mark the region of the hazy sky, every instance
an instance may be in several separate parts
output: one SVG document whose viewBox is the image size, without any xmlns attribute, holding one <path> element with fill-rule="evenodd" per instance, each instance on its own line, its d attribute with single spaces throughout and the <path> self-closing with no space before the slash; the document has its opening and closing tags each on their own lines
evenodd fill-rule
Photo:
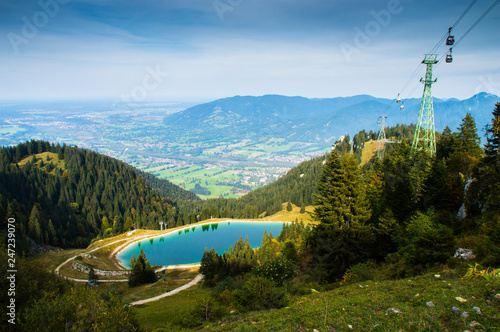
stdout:
<svg viewBox="0 0 500 332">
<path fill-rule="evenodd" d="M 420 68 L 419 75 L 406 84 L 426 53 L 430 51 L 470 4 L 470 0 L 392 0 L 388 1 L 352 0 L 165 0 L 161 1 L 97 0 L 0 0 L 0 100 L 17 99 L 102 98 L 140 101 L 158 98 L 166 100 L 207 100 L 237 95 L 279 94 L 321 98 L 367 94 L 379 97 L 394 98 L 403 88 L 402 97 L 420 97 L 423 87 L 418 81 L 424 71 Z M 481 91 L 500 94 L 500 4 L 453 49 L 453 64 L 440 63 L 434 71 L 438 81 L 432 89 L 436 97 L 465 99 Z M 479 0 L 452 32 L 458 40 L 495 0 Z M 442 56 L 447 50 L 443 43 L 437 52 Z"/>
</svg>

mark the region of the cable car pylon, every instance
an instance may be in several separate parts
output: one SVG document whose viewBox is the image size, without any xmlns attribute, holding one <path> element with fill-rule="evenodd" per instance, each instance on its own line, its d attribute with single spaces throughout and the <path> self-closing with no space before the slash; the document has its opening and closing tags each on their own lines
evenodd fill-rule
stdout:
<svg viewBox="0 0 500 332">
<path fill-rule="evenodd" d="M 385 131 L 386 126 L 385 123 L 387 116 L 383 115 L 379 116 L 377 124 L 380 126 L 380 130 L 378 134 L 377 141 L 377 155 L 380 160 L 384 159 L 385 145 L 387 141 Z"/>
<path fill-rule="evenodd" d="M 419 151 L 424 151 L 428 153 L 432 156 L 434 156 L 436 152 L 435 129 L 434 114 L 432 92 L 432 84 L 438 80 L 436 79 L 432 80 L 432 73 L 433 65 L 437 63 L 437 54 L 426 54 L 422 63 L 427 66 L 425 78 L 420 80 L 424 85 L 424 89 L 419 111 L 417 127 L 416 128 L 411 149 L 411 155 L 414 156 Z"/>
</svg>

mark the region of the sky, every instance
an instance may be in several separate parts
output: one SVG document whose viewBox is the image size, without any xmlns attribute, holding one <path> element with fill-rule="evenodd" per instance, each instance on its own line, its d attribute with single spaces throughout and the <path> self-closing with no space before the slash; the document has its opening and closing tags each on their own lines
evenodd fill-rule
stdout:
<svg viewBox="0 0 500 332">
<path fill-rule="evenodd" d="M 377 97 L 395 98 L 399 92 L 403 98 L 420 97 L 424 86 L 418 81 L 424 74 L 423 59 L 454 24 L 471 2 L 460 0 L 156 0 L 131 1 L 127 0 L 0 0 L 0 100 L 108 99 L 120 103 L 142 102 L 152 100 L 191 101 L 205 101 L 237 95 L 255 95 L 276 94 L 314 98 L 328 98 L 367 94 Z M 500 5 L 497 5 L 453 50 L 453 63 L 447 64 L 443 60 L 433 69 L 437 82 L 433 86 L 433 95 L 440 98 L 466 99 L 482 91 L 500 95 Z M 496 0 L 479 0 L 452 31 L 457 41 Z M 437 51 L 440 59 L 448 48 L 441 42 Z"/>
</svg>

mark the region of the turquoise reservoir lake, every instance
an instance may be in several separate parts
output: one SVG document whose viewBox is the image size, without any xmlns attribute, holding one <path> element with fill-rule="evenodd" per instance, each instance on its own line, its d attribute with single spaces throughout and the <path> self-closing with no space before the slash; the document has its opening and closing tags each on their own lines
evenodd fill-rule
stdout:
<svg viewBox="0 0 500 332">
<path fill-rule="evenodd" d="M 143 240 L 132 244 L 128 246 L 117 254 L 117 258 L 124 267 L 129 267 L 132 255 L 138 256 L 142 247 L 151 264 L 159 266 L 187 264 L 195 264 L 200 262 L 204 252 L 205 248 L 211 249 L 212 247 L 220 254 L 228 250 L 230 246 L 234 247 L 234 243 L 241 237 L 248 237 L 250 244 L 253 248 L 260 247 L 265 229 L 275 237 L 281 232 L 284 223 L 274 222 L 256 222 L 230 221 L 204 225 L 195 225 L 187 227 L 183 230 L 177 231 L 150 239 Z"/>
</svg>

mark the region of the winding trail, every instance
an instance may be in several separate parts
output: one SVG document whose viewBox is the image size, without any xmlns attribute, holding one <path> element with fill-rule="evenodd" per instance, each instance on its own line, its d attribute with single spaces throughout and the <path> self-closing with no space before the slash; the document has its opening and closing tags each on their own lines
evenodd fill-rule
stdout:
<svg viewBox="0 0 500 332">
<path fill-rule="evenodd" d="M 130 305 L 139 305 L 150 302 L 156 301 L 169 296 L 176 294 L 197 284 L 202 280 L 203 276 L 204 275 L 198 274 L 195 278 L 188 283 L 173 290 L 159 295 L 154 297 L 141 300 L 130 303 Z M 74 259 L 79 255 L 75 255 L 62 263 L 54 270 L 56 274 L 63 278 L 76 282 L 88 282 L 88 279 L 81 279 L 69 277 L 65 276 L 60 273 L 60 268 Z M 155 270 L 155 272 L 160 272 L 163 270 L 171 269 L 188 268 L 198 267 L 202 264 L 193 264 L 189 265 L 177 265 L 173 266 L 161 267 Z M 151 235 L 147 235 L 129 239 L 125 239 L 125 243 L 117 247 L 111 254 L 112 255 L 114 254 L 120 249 L 131 243 L 141 239 L 151 237 Z M 100 249 L 114 244 L 120 242 L 124 241 L 124 239 L 121 239 L 102 246 L 99 246 L 84 253 L 89 254 Z M 97 282 L 101 283 L 124 282 L 128 282 L 128 279 L 102 280 L 101 279 Z"/>
<path fill-rule="evenodd" d="M 154 238 L 168 234 L 172 232 L 179 231 L 193 227 L 192 224 L 178 229 L 174 229 L 164 233 L 143 235 L 129 239 L 121 239 L 95 248 L 85 252 L 87 255 L 102 248 L 124 241 L 124 243 L 115 248 L 110 255 L 114 255 L 125 247 L 135 242 L 149 238 Z M 203 276 L 199 273 L 195 278 L 188 283 L 173 290 L 151 298 L 140 300 L 130 303 L 130 305 L 139 305 L 159 300 L 166 297 L 176 294 L 197 284 L 202 280 Z M 88 282 L 88 280 L 69 277 L 65 276 L 60 273 L 60 268 L 74 259 L 79 255 L 75 255 L 62 263 L 54 270 L 56 274 L 68 280 L 76 282 Z M 211 220 L 199 223 L 194 226 L 200 226 L 223 222 L 247 222 L 251 220 L 236 220 L 230 219 L 228 220 Z M 190 265 L 182 265 L 161 267 L 155 270 L 155 272 L 159 272 L 165 269 L 171 269 L 186 268 L 199 267 L 201 264 L 192 264 Z M 99 283 L 125 282 L 129 279 L 103 280 L 99 279 Z M 127 233 L 128 237 L 136 231 L 134 231 Z M 255 222 L 265 222 L 268 220 L 261 220 L 259 221 L 252 221 Z M 122 269 L 126 268 L 118 262 Z M 285 223 L 282 221 L 274 221 L 279 222 Z"/>
<path fill-rule="evenodd" d="M 130 305 L 141 305 L 150 302 L 157 301 L 166 297 L 174 295 L 178 293 L 195 285 L 201 281 L 204 275 L 198 274 L 193 280 L 188 283 L 173 290 L 151 298 L 140 300 L 133 302 L 130 303 Z"/>
</svg>

